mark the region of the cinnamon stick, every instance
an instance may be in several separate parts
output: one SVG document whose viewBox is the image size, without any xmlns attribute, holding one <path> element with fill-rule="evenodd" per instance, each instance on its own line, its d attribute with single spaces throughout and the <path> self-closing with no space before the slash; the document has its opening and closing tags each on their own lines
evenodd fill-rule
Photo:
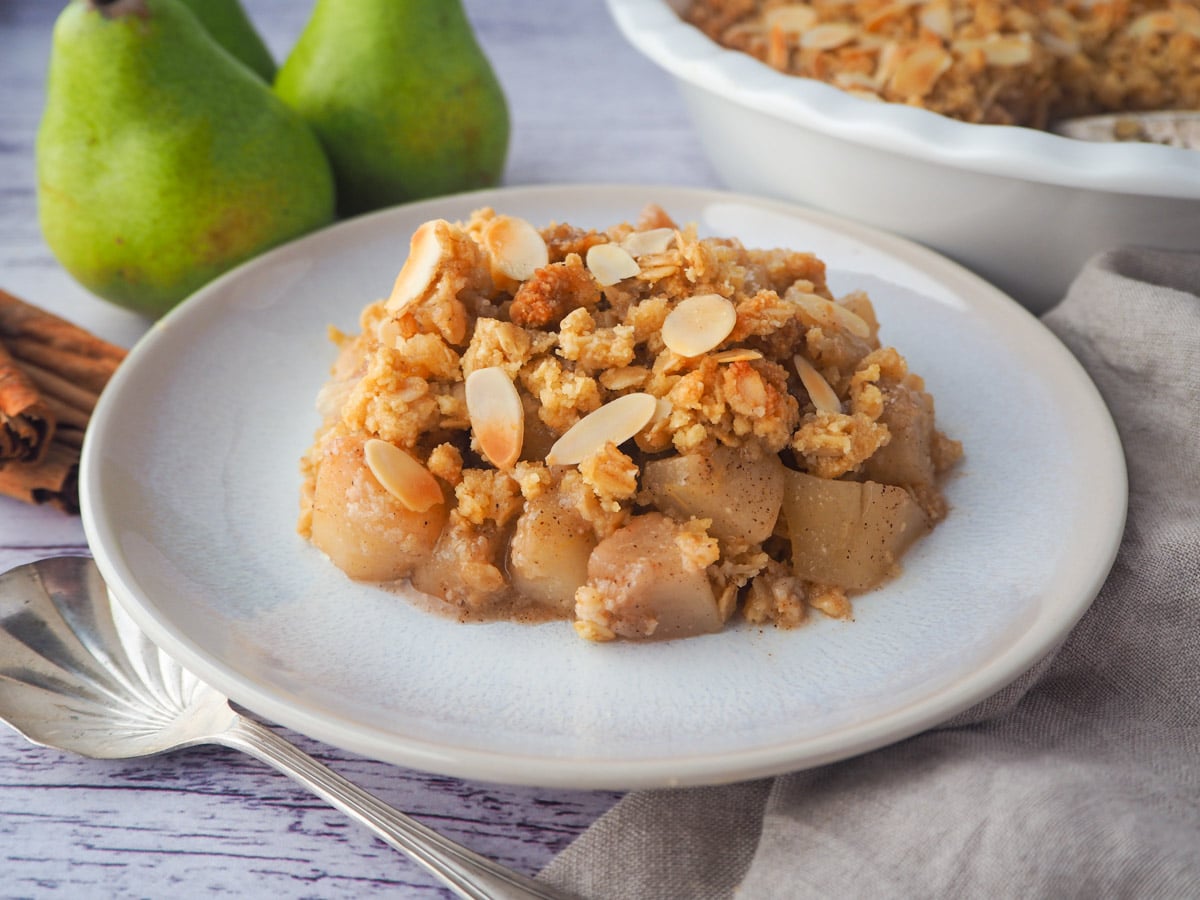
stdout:
<svg viewBox="0 0 1200 900">
<path fill-rule="evenodd" d="M 75 357 L 110 361 L 112 369 L 127 355 L 125 350 L 100 338 L 80 327 L 45 310 L 28 303 L 0 288 L 0 334 L 11 349 L 23 340 L 29 344 L 41 344 Z"/>
<path fill-rule="evenodd" d="M 79 449 L 56 440 L 49 442 L 48 452 L 40 463 L 12 463 L 0 469 L 0 494 L 33 504 L 48 504 L 71 514 L 79 513 L 78 481 Z"/>
<path fill-rule="evenodd" d="M 25 454 L 25 462 L 0 463 L 0 493 L 29 503 L 53 505 L 70 513 L 78 512 L 78 464 L 83 435 L 100 394 L 126 354 L 125 350 L 54 314 L 26 302 L 0 288 L 0 412 L 0 460 L 4 449 L 4 415 L 15 416 L 9 409 L 35 411 L 49 425 L 40 436 L 37 455 Z"/>
<path fill-rule="evenodd" d="M 56 420 L 34 383 L 0 342 L 0 468 L 11 463 L 36 463 L 42 461 L 47 454 L 51 437 L 55 431 Z"/>
</svg>

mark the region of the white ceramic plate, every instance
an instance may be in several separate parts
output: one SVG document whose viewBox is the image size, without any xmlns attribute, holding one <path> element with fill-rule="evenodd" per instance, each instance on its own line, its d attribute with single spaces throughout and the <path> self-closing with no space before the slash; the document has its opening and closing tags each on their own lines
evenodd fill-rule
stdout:
<svg viewBox="0 0 1200 900">
<path fill-rule="evenodd" d="M 1110 417 L 1089 379 L 1060 343 L 1021 307 L 966 271 L 911 243 L 789 205 L 723 193 L 672 188 L 592 186 L 527 188 L 460 196 L 402 207 L 342 224 L 267 254 L 210 285 L 158 324 L 130 355 L 102 399 L 84 449 L 81 492 L 87 537 L 113 593 L 151 637 L 179 661 L 253 711 L 325 741 L 375 758 L 458 776 L 551 786 L 624 788 L 728 781 L 825 763 L 895 741 L 932 725 L 1001 688 L 1056 645 L 1088 606 L 1112 563 L 1123 526 L 1127 489 L 1122 454 Z M 595 645 L 580 641 L 566 623 L 462 625 L 424 612 L 388 592 L 350 582 L 294 531 L 299 481 L 297 462 L 318 423 L 313 401 L 334 357 L 325 326 L 354 329 L 363 304 L 388 292 L 416 225 L 432 217 L 463 218 L 482 204 L 543 224 L 555 220 L 597 227 L 632 218 L 651 200 L 710 234 L 740 236 L 748 245 L 810 248 L 828 261 L 835 293 L 865 287 L 876 303 L 886 340 L 902 350 L 936 397 L 941 427 L 965 443 L 965 461 L 946 487 L 954 512 L 908 555 L 902 577 L 856 602 L 855 622 L 815 619 L 795 632 L 739 626 L 717 635 L 667 643 Z"/>
</svg>

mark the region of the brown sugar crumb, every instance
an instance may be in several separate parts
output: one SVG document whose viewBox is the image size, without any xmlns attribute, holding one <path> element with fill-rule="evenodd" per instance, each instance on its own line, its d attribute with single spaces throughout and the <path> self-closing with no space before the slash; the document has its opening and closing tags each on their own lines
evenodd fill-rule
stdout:
<svg viewBox="0 0 1200 900">
<path fill-rule="evenodd" d="M 962 446 L 937 428 L 933 399 L 898 351 L 879 342 L 880 326 L 869 297 L 859 291 L 836 299 L 827 288 L 824 262 L 803 250 L 746 248 L 734 237 L 705 237 L 652 205 L 636 220 L 592 231 L 561 223 L 542 228 L 491 209 L 476 210 L 465 224 L 434 220 L 420 227 L 390 299 L 365 305 L 359 335 L 331 334 L 339 353 L 317 398 L 320 426 L 301 464 L 299 531 L 352 578 L 410 583 L 460 619 L 572 620 L 576 634 L 590 641 L 679 638 L 713 633 L 736 621 L 798 628 L 814 609 L 839 619 L 852 616 L 852 597 L 891 578 L 906 548 L 949 513 L 938 478 L 962 456 Z M 370 441 L 391 443 L 406 475 L 376 476 L 365 458 Z M 405 477 L 422 482 L 432 503 L 415 511 Z M 872 29 L 897 28 L 893 12 L 879 5 Z M 614 249 L 589 268 L 586 250 L 603 244 Z M 845 46 L 836 33 L 827 32 L 828 49 Z"/>
<path fill-rule="evenodd" d="M 510 315 L 513 323 L 517 325 L 538 328 L 556 324 L 572 310 L 594 306 L 600 302 L 600 289 L 584 266 L 579 255 L 572 253 L 562 263 L 553 263 L 539 270 L 520 287 L 513 299 Z"/>
</svg>

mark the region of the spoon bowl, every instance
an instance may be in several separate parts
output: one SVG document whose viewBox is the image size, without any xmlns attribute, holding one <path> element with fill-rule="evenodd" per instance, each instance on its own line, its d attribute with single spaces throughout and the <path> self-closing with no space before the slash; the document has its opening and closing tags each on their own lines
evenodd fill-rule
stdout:
<svg viewBox="0 0 1200 900">
<path fill-rule="evenodd" d="M 85 557 L 59 557 L 29 564 L 0 575 L 0 718 L 33 743 L 99 759 L 138 758 L 211 742 L 246 752 L 273 766 L 371 830 L 378 837 L 414 859 L 461 896 L 472 898 L 565 898 L 565 894 L 501 866 L 446 839 L 342 778 L 261 724 L 234 711 L 225 697 L 190 673 L 152 643 L 110 595 L 93 561 Z"/>
</svg>

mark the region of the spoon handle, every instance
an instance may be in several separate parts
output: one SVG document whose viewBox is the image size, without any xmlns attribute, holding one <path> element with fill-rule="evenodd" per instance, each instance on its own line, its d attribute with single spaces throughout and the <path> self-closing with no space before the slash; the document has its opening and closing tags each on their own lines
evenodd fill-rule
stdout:
<svg viewBox="0 0 1200 900">
<path fill-rule="evenodd" d="M 473 900 L 490 900 L 494 898 L 567 900 L 568 895 L 502 866 L 447 839 L 431 829 L 394 809 L 329 769 L 258 722 L 236 714 L 233 723 L 223 733 L 213 736 L 214 741 L 245 752 L 276 768 L 372 831 L 375 835 L 423 866 L 461 896 Z"/>
</svg>

